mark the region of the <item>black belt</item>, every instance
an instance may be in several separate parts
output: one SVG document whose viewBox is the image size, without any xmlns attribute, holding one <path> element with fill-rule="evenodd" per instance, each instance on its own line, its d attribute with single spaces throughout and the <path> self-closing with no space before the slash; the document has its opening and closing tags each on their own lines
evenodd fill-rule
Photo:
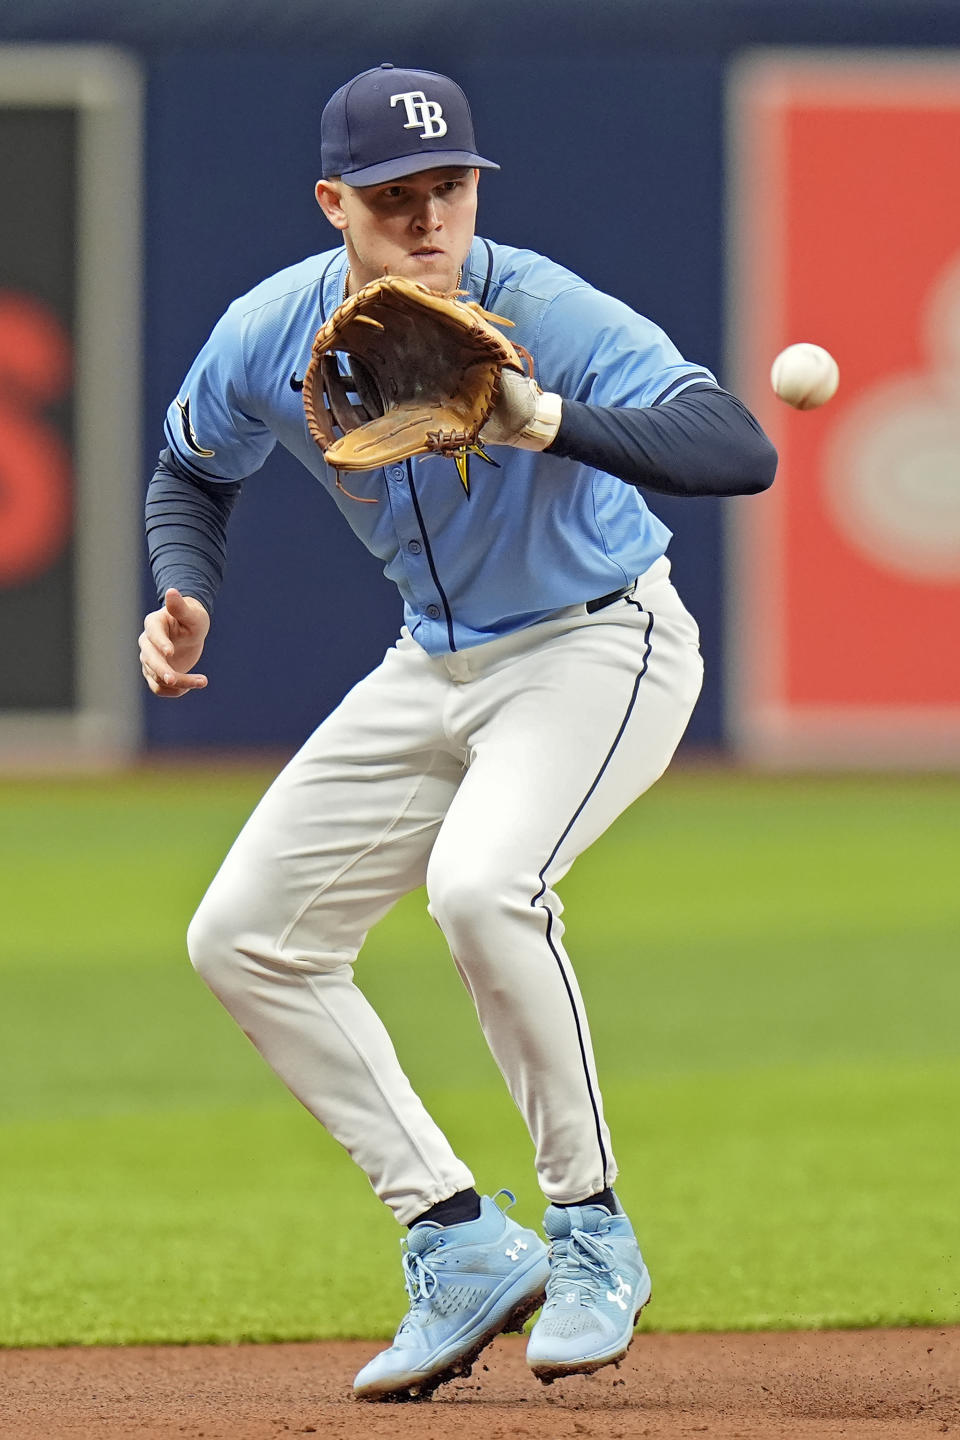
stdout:
<svg viewBox="0 0 960 1440">
<path fill-rule="evenodd" d="M 632 592 L 635 586 L 635 581 L 615 591 L 587 602 L 584 607 L 589 615 L 605 608 Z"/>
</svg>

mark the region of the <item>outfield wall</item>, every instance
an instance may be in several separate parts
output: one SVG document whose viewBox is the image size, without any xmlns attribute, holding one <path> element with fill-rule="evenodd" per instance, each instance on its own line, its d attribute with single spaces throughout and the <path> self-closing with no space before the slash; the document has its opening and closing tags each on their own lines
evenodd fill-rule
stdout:
<svg viewBox="0 0 960 1440">
<path fill-rule="evenodd" d="M 155 0 L 150 7 L 24 0 L 0 13 L 0 40 L 119 44 L 141 68 L 145 83 L 143 331 L 142 463 L 130 483 L 141 491 L 160 445 L 163 413 L 193 355 L 228 301 L 263 275 L 331 242 L 312 198 L 322 100 L 347 77 L 382 58 L 451 72 L 471 96 L 481 148 L 504 167 L 483 180 L 479 229 L 495 238 L 539 248 L 659 321 L 689 356 L 732 384 L 725 336 L 725 88 L 730 65 L 754 45 L 960 47 L 960 6 L 926 0 L 752 0 L 675 0 L 667 5 L 634 0 L 583 5 L 489 0 L 482 5 L 398 0 L 375 10 L 313 0 L 241 0 L 227 8 L 208 0 Z M 147 748 L 296 744 L 392 641 L 399 619 L 398 598 L 307 476 L 280 453 L 250 482 L 232 523 L 230 565 L 209 650 L 210 690 L 174 705 L 143 699 L 143 738 Z M 653 500 L 673 532 L 674 577 L 701 624 L 708 680 L 686 742 L 705 747 L 725 744 L 724 639 L 728 601 L 723 582 L 723 502 Z M 125 639 L 131 658 L 140 616 L 133 617 Z M 140 540 L 119 535 L 118 557 Z M 122 423 L 106 407 L 102 424 Z"/>
</svg>

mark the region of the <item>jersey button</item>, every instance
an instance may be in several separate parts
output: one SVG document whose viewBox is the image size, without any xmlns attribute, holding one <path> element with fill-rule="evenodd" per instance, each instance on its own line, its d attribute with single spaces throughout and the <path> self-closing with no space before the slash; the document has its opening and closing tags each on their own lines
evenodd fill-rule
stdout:
<svg viewBox="0 0 960 1440">
<path fill-rule="evenodd" d="M 407 548 L 410 553 L 416 555 L 420 554 L 422 550 L 422 546 L 420 542 L 416 540 L 411 540 L 408 544 Z"/>
<path fill-rule="evenodd" d="M 440 608 L 435 604 L 431 604 L 426 607 L 426 613 L 428 617 L 434 620 L 438 619 L 441 613 Z"/>
<path fill-rule="evenodd" d="M 402 481 L 405 477 L 405 472 L 403 468 L 395 467 L 390 469 L 389 473 L 391 478 L 396 481 Z"/>
</svg>

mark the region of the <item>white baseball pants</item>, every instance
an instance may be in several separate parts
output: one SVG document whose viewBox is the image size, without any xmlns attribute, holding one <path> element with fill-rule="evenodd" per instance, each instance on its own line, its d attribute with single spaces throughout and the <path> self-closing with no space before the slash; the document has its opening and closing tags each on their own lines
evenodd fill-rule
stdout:
<svg viewBox="0 0 960 1440">
<path fill-rule="evenodd" d="M 474 1002 L 485 1037 L 533 1137 L 541 1187 L 550 1201 L 575 1202 L 612 1184 L 616 1171 L 582 999 L 562 942 L 561 905 L 553 887 L 580 855 L 667 767 L 695 705 L 702 677 L 697 628 L 671 583 L 666 558 L 642 575 L 633 594 L 593 614 L 576 605 L 529 629 L 459 653 L 431 658 L 405 631 L 379 667 L 353 689 L 280 774 L 238 836 L 191 924 L 188 941 L 192 962 L 278 1075 L 365 1171 L 375 1191 L 404 1224 L 474 1180 L 416 1097 L 380 1019 L 353 982 L 353 966 L 368 930 L 403 895 L 426 881 L 430 907 Z"/>
</svg>

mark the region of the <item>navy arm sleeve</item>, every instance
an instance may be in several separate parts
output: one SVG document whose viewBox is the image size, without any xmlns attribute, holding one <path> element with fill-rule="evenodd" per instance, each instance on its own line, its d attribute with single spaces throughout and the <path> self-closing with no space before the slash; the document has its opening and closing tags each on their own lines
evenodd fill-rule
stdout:
<svg viewBox="0 0 960 1440">
<path fill-rule="evenodd" d="M 161 602 L 166 589 L 172 587 L 199 600 L 210 614 L 222 580 L 225 566 L 227 521 L 242 488 L 242 482 L 204 482 L 189 473 L 168 448 L 160 455 L 157 469 L 148 487 L 145 508 L 147 545 L 153 576 Z"/>
<path fill-rule="evenodd" d="M 731 393 L 709 386 L 690 386 L 678 396 L 657 406 L 641 408 L 595 406 L 564 398 L 561 423 L 556 438 L 544 452 L 575 460 L 607 472 L 638 488 L 676 496 L 727 496 L 753 494 L 769 488 L 777 467 L 777 452 L 749 410 Z"/>
</svg>

